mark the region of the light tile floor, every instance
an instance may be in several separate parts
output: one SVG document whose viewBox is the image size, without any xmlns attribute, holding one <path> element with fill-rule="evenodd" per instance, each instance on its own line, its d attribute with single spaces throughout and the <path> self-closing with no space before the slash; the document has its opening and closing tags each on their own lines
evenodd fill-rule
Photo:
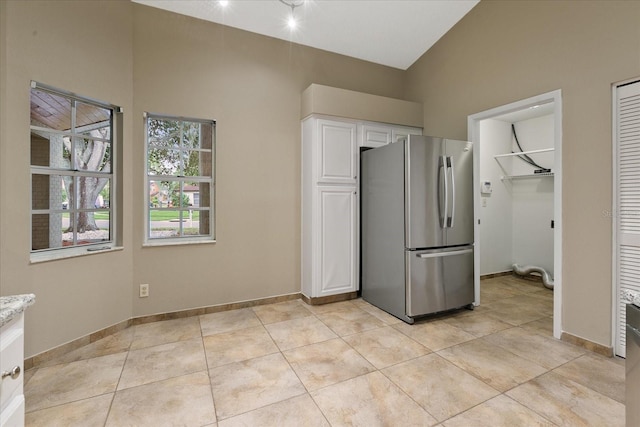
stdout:
<svg viewBox="0 0 640 427">
<path fill-rule="evenodd" d="M 407 325 L 360 299 L 321 306 L 308 306 L 301 300 L 134 326 L 28 371 L 25 376 L 26 418 L 27 426 L 344 426 L 538 426 L 624 426 L 624 360 L 604 357 L 552 338 L 553 293 L 535 282 L 504 276 L 481 281 L 482 305 L 473 311 L 461 310 Z"/>
</svg>

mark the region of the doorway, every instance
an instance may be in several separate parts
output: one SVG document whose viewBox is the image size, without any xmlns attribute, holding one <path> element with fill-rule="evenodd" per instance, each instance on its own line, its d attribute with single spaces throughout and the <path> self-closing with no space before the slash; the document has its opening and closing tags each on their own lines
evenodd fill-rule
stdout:
<svg viewBox="0 0 640 427">
<path fill-rule="evenodd" d="M 540 200 L 546 197 L 547 201 L 537 200 L 539 206 L 546 206 L 552 213 L 552 217 L 546 225 L 553 255 L 546 261 L 553 274 L 554 282 L 553 336 L 559 339 L 562 331 L 561 309 L 562 305 L 562 118 L 561 91 L 558 90 L 474 114 L 468 117 L 468 139 L 474 143 L 474 212 L 475 230 L 474 275 L 475 303 L 480 305 L 480 279 L 483 269 L 501 269 L 498 262 L 494 267 L 482 262 L 482 258 L 495 248 L 494 241 L 483 250 L 483 226 L 490 226 L 492 217 L 486 216 L 483 224 L 483 217 L 490 201 L 499 203 L 497 197 L 491 200 L 494 185 L 508 186 L 513 190 L 516 179 L 518 188 L 525 188 L 535 182 Z M 536 119 L 545 122 L 551 139 L 546 146 L 540 146 L 540 141 L 535 141 L 532 146 L 514 150 L 529 152 L 527 156 L 517 153 L 511 153 L 511 144 L 514 128 L 522 127 L 515 123 L 532 124 Z M 485 179 L 483 169 L 483 152 L 491 154 L 491 161 L 497 164 L 499 175 Z M 494 136 L 502 134 L 509 137 L 509 145 L 499 153 L 491 153 L 500 148 Z M 521 213 L 527 204 L 520 204 L 511 211 L 511 215 L 516 215 L 518 221 L 522 222 Z M 513 242 L 513 235 L 503 241 L 501 250 L 509 250 L 509 242 Z M 523 165 L 526 157 L 531 161 L 529 165 Z M 521 233 L 522 229 L 516 226 L 515 234 Z M 484 131 L 493 125 L 494 129 L 490 132 Z M 537 239 L 542 233 L 533 231 Z M 524 135 L 528 132 L 526 126 L 522 130 Z M 518 257 L 532 256 L 518 253 Z M 502 269 L 510 269 L 508 265 Z"/>
</svg>

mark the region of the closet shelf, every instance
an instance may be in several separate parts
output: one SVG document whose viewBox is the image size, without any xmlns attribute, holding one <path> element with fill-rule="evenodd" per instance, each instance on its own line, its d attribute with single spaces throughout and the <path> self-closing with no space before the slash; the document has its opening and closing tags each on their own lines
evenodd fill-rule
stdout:
<svg viewBox="0 0 640 427">
<path fill-rule="evenodd" d="M 533 154 L 549 152 L 553 152 L 556 148 L 545 148 L 547 149 L 542 149 L 519 152 L 494 155 L 496 161 L 504 173 L 510 172 L 501 164 L 500 160 L 501 158 Z M 508 175 L 508 174 L 501 176 L 501 180 L 514 180 L 536 178 L 549 177 L 553 177 L 553 172 L 546 172 L 542 173 L 521 174 L 515 175 Z"/>
<path fill-rule="evenodd" d="M 555 173 L 551 172 L 546 172 L 544 173 L 525 174 L 521 175 L 507 175 L 501 176 L 501 180 L 515 180 L 532 178 L 553 177 Z"/>
<path fill-rule="evenodd" d="M 533 154 L 546 152 L 550 152 L 556 150 L 553 148 L 549 148 L 545 149 L 533 150 L 521 152 L 509 153 L 494 155 L 494 158 L 508 157 L 515 156 Z"/>
</svg>

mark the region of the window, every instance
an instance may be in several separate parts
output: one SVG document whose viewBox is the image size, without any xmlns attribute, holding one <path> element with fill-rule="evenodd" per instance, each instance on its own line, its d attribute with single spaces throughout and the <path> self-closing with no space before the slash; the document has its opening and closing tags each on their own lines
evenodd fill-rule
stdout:
<svg viewBox="0 0 640 427">
<path fill-rule="evenodd" d="M 110 248 L 114 242 L 114 210 L 115 192 L 114 177 L 116 145 L 114 139 L 114 122 L 121 120 L 118 107 L 81 97 L 33 82 L 30 93 L 30 108 L 31 234 L 31 254 L 45 253 L 45 258 L 55 251 L 69 255 Z"/>
<path fill-rule="evenodd" d="M 145 124 L 146 132 L 146 217 L 146 244 L 214 241 L 214 187 L 215 121 L 169 117 L 151 114 L 146 114 Z"/>
</svg>

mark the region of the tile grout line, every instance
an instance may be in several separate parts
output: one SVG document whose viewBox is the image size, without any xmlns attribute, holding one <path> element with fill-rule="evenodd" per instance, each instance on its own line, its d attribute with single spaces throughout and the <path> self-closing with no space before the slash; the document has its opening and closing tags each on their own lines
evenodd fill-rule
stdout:
<svg viewBox="0 0 640 427">
<path fill-rule="evenodd" d="M 217 407 L 215 401 L 216 400 L 213 391 L 213 385 L 210 373 L 209 363 L 209 359 L 207 354 L 206 347 L 204 341 L 205 336 L 202 329 L 201 316 L 202 315 L 198 315 L 197 320 L 198 318 L 198 325 L 200 333 L 200 337 L 203 348 L 206 367 L 206 374 L 209 381 L 209 389 L 211 396 L 213 407 L 213 414 L 214 422 L 217 426 L 218 422 L 218 418 L 216 409 Z"/>
</svg>

